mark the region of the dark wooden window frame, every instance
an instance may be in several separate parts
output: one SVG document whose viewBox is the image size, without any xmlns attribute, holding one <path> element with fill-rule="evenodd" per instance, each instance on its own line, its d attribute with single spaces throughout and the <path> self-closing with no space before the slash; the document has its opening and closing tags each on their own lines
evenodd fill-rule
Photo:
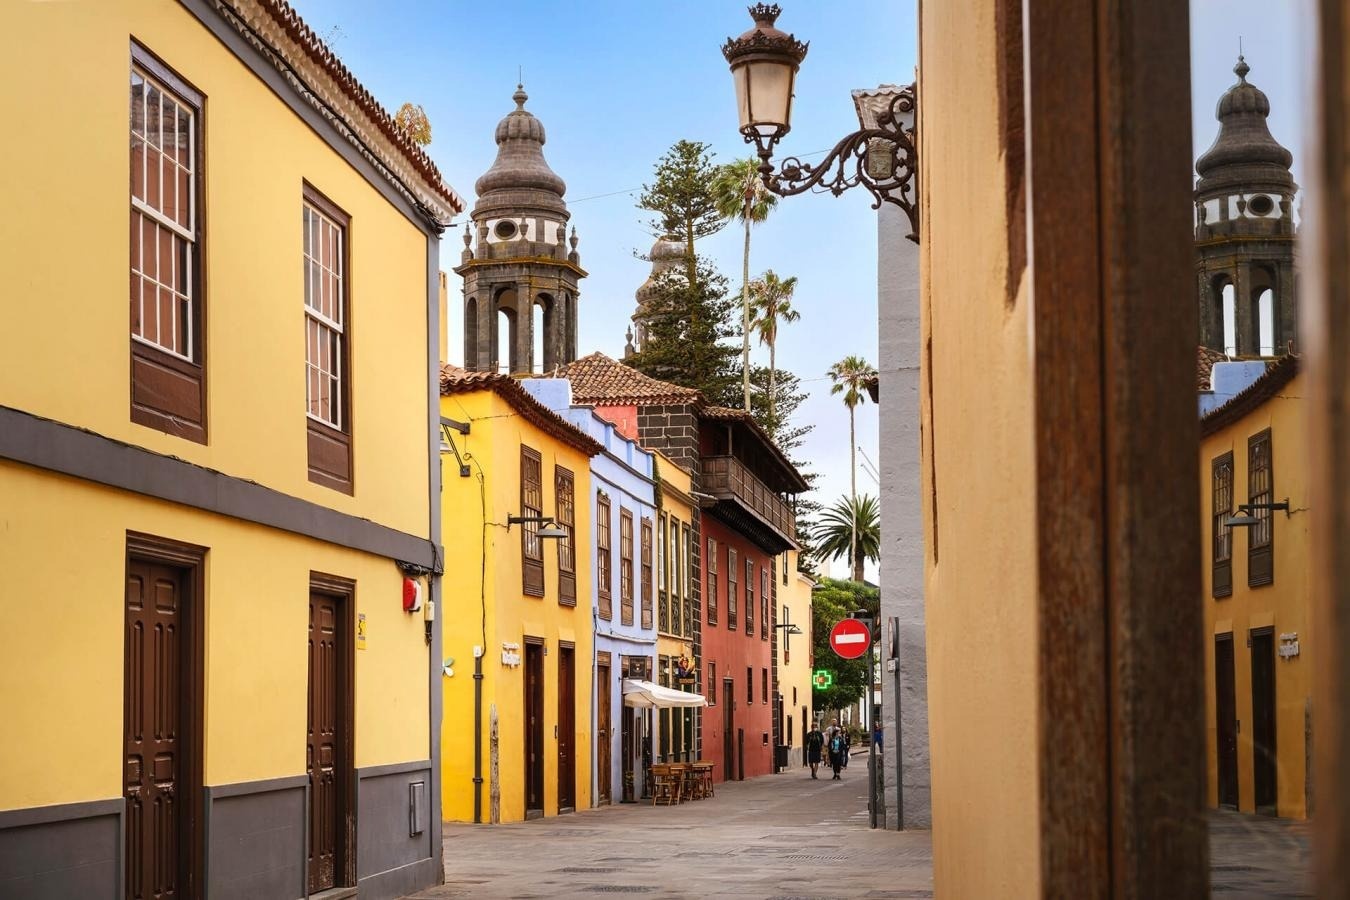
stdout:
<svg viewBox="0 0 1350 900">
<path fill-rule="evenodd" d="M 575 474 L 565 467 L 555 466 L 555 498 L 556 520 L 559 526 L 567 531 L 567 538 L 558 541 L 558 603 L 564 606 L 575 606 L 577 602 L 576 575 L 575 492 Z"/>
<path fill-rule="evenodd" d="M 768 640 L 770 636 L 771 589 L 773 580 L 771 572 L 765 568 L 761 568 L 760 623 L 760 634 L 761 640 Z"/>
<path fill-rule="evenodd" d="M 342 233 L 342 272 L 340 305 L 342 309 L 340 400 L 340 429 L 306 414 L 308 475 L 310 481 L 350 495 L 354 493 L 354 434 L 352 397 L 354 381 L 351 370 L 352 310 L 350 285 L 351 265 L 351 217 L 308 182 L 303 182 L 302 206 L 310 206 L 339 226 Z M 309 314 L 302 312 L 307 323 Z"/>
<path fill-rule="evenodd" d="M 613 618 L 612 604 L 611 505 L 608 495 L 603 491 L 598 491 L 596 500 L 597 570 L 595 574 L 598 600 L 598 613 L 601 619 L 609 620 Z"/>
<path fill-rule="evenodd" d="M 1253 509 L 1249 513 L 1257 519 L 1258 524 L 1247 527 L 1248 551 L 1248 586 L 1253 587 L 1269 585 L 1274 581 L 1275 518 L 1271 509 Z M 1268 428 L 1248 438 L 1248 503 L 1274 503 L 1273 466 L 1273 443 L 1271 429 Z M 1258 466 L 1258 450 L 1264 445 L 1265 451 L 1264 466 Z M 1265 485 L 1259 483 L 1261 474 L 1265 474 Z"/>
<path fill-rule="evenodd" d="M 727 629 L 731 631 L 737 630 L 739 610 L 738 581 L 739 553 L 735 548 L 727 546 Z"/>
<path fill-rule="evenodd" d="M 206 303 L 204 278 L 206 239 L 204 95 L 141 44 L 131 42 L 128 73 L 132 66 L 141 68 L 174 93 L 176 99 L 194 110 L 193 186 L 195 211 L 193 234 L 193 263 L 189 281 L 192 292 L 192 320 L 191 362 L 130 336 L 133 320 L 129 301 L 128 339 L 130 346 L 130 419 L 134 423 L 202 444 L 207 444 Z M 129 217 L 135 222 L 135 209 L 131 204 L 130 174 L 128 170 L 128 197 Z"/>
<path fill-rule="evenodd" d="M 654 534 L 652 518 L 642 517 L 640 524 L 640 551 L 641 555 L 640 570 L 641 574 L 640 593 L 640 627 L 645 630 L 650 630 L 653 626 L 653 544 Z"/>
<path fill-rule="evenodd" d="M 634 516 L 631 510 L 620 505 L 620 624 L 631 625 L 634 621 L 634 584 L 635 580 L 634 551 Z"/>
<path fill-rule="evenodd" d="M 340 836 L 342 865 L 338 887 L 351 887 L 357 885 L 356 828 L 355 814 L 357 793 L 354 740 L 357 725 L 355 703 L 355 652 L 356 580 L 312 570 L 309 579 L 310 591 L 342 598 L 344 616 L 338 627 L 342 629 L 340 640 L 346 651 L 339 663 L 340 690 L 343 701 L 342 713 L 345 725 L 342 751 L 344 755 L 343 776 L 339 783 L 342 794 L 341 805 L 348 813 L 345 829 Z"/>
<path fill-rule="evenodd" d="M 527 596 L 544 597 L 544 558 L 542 541 L 538 535 L 539 523 L 535 522 L 521 523 L 522 592 Z M 520 499 L 521 517 L 541 518 L 543 512 L 542 458 L 540 452 L 521 444 L 520 455 Z M 531 487 L 535 492 L 531 496 Z"/>
<path fill-rule="evenodd" d="M 710 537 L 707 541 L 707 576 L 705 604 L 707 611 L 707 625 L 716 626 L 718 619 L 718 580 L 717 543 L 715 539 Z"/>
<path fill-rule="evenodd" d="M 693 638 L 694 617 L 693 594 L 694 585 L 693 552 L 693 532 L 690 523 L 681 523 L 681 542 L 679 546 L 682 555 L 680 565 L 681 600 L 683 613 L 682 618 L 682 635 L 686 638 Z"/>
<path fill-rule="evenodd" d="M 717 702 L 716 662 L 709 661 L 708 664 L 708 679 L 707 686 L 708 690 L 707 697 L 709 706 L 715 706 Z"/>
<path fill-rule="evenodd" d="M 761 667 L 761 702 L 765 704 L 769 703 L 769 671 L 767 667 Z"/>
<path fill-rule="evenodd" d="M 756 591 L 754 582 L 755 568 L 753 559 L 747 553 L 745 561 L 745 576 L 746 574 L 744 603 L 745 609 L 745 633 L 747 637 L 753 637 L 755 633 L 755 613 Z"/>
<path fill-rule="evenodd" d="M 671 570 L 668 538 L 668 515 L 662 511 L 658 516 L 656 543 L 658 556 L 657 573 L 657 629 L 659 633 L 669 633 L 671 628 L 670 577 Z"/>
<path fill-rule="evenodd" d="M 188 701 L 180 714 L 180 721 L 185 731 L 190 763 L 180 799 L 184 806 L 184 834 L 189 848 L 185 868 L 187 883 L 182 893 L 183 897 L 205 896 L 205 885 L 201 880 L 205 871 L 205 831 L 201 824 L 204 820 L 205 674 L 206 632 L 205 609 L 205 560 L 208 548 L 144 533 L 128 531 L 125 538 L 124 566 L 133 559 L 156 563 L 164 563 L 183 568 L 191 591 L 191 602 L 184 607 L 184 646 L 193 662 L 186 676 Z M 127 576 L 124 568 L 124 586 Z"/>
<path fill-rule="evenodd" d="M 753 666 L 747 666 L 747 678 L 746 683 L 747 691 L 746 696 L 747 704 L 753 704 L 754 700 L 754 689 Z"/>
<path fill-rule="evenodd" d="M 1232 566 L 1233 528 L 1222 523 L 1233 513 L 1234 481 L 1234 454 L 1230 451 L 1213 459 L 1211 485 L 1211 527 L 1212 597 L 1219 598 L 1232 596 Z"/>
</svg>

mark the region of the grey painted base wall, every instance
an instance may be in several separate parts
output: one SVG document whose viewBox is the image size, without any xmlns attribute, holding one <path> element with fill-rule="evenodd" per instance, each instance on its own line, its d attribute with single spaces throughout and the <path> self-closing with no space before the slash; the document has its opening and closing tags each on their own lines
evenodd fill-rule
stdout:
<svg viewBox="0 0 1350 900">
<path fill-rule="evenodd" d="M 114 900 L 122 895 L 122 821 L 124 802 L 120 797 L 106 800 L 0 812 L 0 898 L 7 900 L 63 900 L 76 897 L 86 900 Z"/>
<path fill-rule="evenodd" d="M 210 900 L 293 900 L 307 896 L 307 776 L 301 775 L 262 781 L 206 787 L 204 837 L 207 848 L 204 879 Z M 0 812 L 0 897 L 4 900 L 119 900 L 123 892 L 123 798 Z M 357 874 L 361 900 L 396 898 L 438 883 L 440 874 L 432 850 L 432 770 L 429 760 L 357 770 Z"/>
</svg>

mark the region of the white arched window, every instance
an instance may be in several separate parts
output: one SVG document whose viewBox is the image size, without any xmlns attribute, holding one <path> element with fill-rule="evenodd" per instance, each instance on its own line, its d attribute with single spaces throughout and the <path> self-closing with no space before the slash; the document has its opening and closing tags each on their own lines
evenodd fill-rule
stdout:
<svg viewBox="0 0 1350 900">
<path fill-rule="evenodd" d="M 1274 298 L 1274 293 L 1272 289 L 1268 288 L 1261 292 L 1258 298 L 1258 314 L 1259 336 L 1258 341 L 1259 353 L 1263 356 L 1271 356 L 1275 354 L 1274 343 Z"/>
<path fill-rule="evenodd" d="M 1230 356 L 1235 356 L 1237 352 L 1236 339 L 1236 322 L 1235 287 L 1229 282 L 1223 286 L 1221 296 L 1223 331 L 1223 342 L 1224 352 Z"/>
</svg>

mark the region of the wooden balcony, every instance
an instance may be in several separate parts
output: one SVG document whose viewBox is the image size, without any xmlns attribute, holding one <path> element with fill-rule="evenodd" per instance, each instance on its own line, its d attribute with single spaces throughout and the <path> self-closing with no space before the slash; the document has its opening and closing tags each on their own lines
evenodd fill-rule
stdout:
<svg viewBox="0 0 1350 900">
<path fill-rule="evenodd" d="M 700 491 L 717 499 L 713 513 L 738 527 L 770 553 L 778 553 L 797 547 L 796 540 L 795 516 L 790 505 L 737 459 L 730 456 L 705 456 L 700 459 Z"/>
</svg>

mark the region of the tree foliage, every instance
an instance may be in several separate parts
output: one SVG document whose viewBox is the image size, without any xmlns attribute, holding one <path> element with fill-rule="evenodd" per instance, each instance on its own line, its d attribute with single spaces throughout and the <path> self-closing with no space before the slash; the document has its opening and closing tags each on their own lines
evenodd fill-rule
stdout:
<svg viewBox="0 0 1350 900">
<path fill-rule="evenodd" d="M 685 242 L 686 253 L 686 276 L 691 282 L 697 280 L 697 265 L 695 241 L 720 231 L 728 222 L 720 213 L 711 187 L 718 171 L 707 144 L 680 139 L 656 164 L 652 185 L 644 184 L 639 201 L 640 208 L 654 214 L 648 225 L 654 233 L 675 235 Z"/>
<path fill-rule="evenodd" d="M 833 685 L 827 690 L 813 690 L 813 708 L 817 713 L 824 714 L 845 708 L 864 696 L 868 685 L 867 656 L 854 660 L 845 660 L 837 656 L 829 645 L 829 633 L 835 624 L 860 609 L 868 610 L 875 624 L 879 617 L 880 603 L 880 590 L 854 582 L 822 578 L 812 594 L 813 649 L 816 668 L 830 671 L 833 676 Z"/>
<path fill-rule="evenodd" d="M 852 569 L 854 581 L 862 582 L 863 561 L 879 562 L 880 549 L 880 525 L 877 498 L 865 494 L 856 498 L 842 497 L 822 512 L 813 529 L 814 551 L 820 560 L 845 557 Z"/>
<path fill-rule="evenodd" d="M 432 138 L 431 125 L 423 107 L 409 102 L 402 105 L 394 115 L 394 119 L 409 135 L 416 143 L 422 146 L 430 145 Z"/>
<path fill-rule="evenodd" d="M 700 390 L 712 404 L 736 405 L 740 388 L 739 349 L 726 342 L 740 334 L 734 318 L 735 301 L 727 296 L 727 280 L 704 258 L 695 256 L 695 276 L 691 283 L 683 270 L 673 268 L 659 274 L 653 282 L 647 305 L 646 334 L 641 351 L 625 360 L 628 364 L 651 377 Z"/>
</svg>

